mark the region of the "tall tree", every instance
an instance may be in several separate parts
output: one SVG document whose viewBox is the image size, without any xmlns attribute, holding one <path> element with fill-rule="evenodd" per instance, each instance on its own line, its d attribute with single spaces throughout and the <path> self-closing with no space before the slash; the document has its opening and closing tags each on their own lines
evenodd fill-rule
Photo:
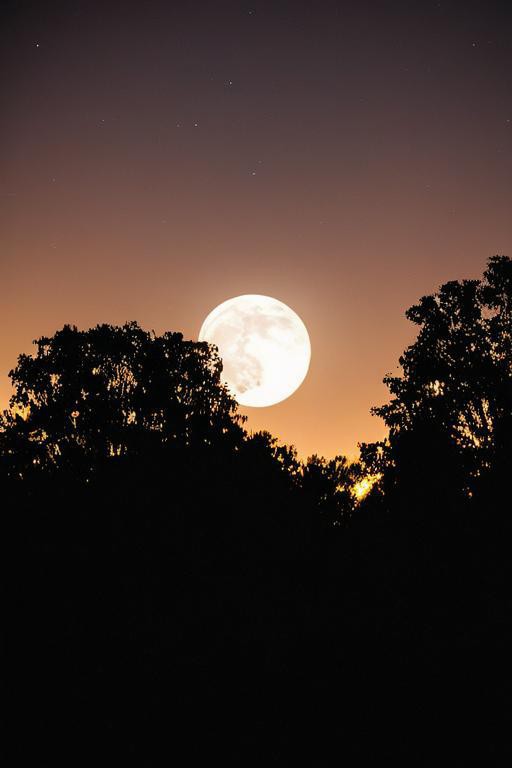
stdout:
<svg viewBox="0 0 512 768">
<path fill-rule="evenodd" d="M 510 451 L 512 397 L 512 261 L 502 255 L 490 259 L 482 280 L 451 281 L 443 285 L 436 294 L 425 296 L 405 313 L 407 318 L 420 327 L 417 340 L 399 357 L 403 375 L 384 378 L 392 396 L 389 403 L 373 409 L 374 414 L 382 417 L 389 429 L 389 443 L 386 460 L 394 465 L 394 478 L 428 481 L 431 487 L 439 486 L 445 492 L 473 493 L 481 481 Z"/>
</svg>

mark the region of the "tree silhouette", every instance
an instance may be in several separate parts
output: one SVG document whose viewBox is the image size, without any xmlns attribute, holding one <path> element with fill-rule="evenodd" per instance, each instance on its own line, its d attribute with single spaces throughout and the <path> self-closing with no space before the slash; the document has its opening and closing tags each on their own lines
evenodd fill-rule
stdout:
<svg viewBox="0 0 512 768">
<path fill-rule="evenodd" d="M 222 362 L 212 345 L 184 340 L 180 333 L 166 333 L 158 337 L 132 322 L 120 327 L 102 325 L 83 332 L 67 325 L 50 338 L 38 339 L 36 356 L 21 355 L 11 376 L 15 390 L 0 427 L 0 468 L 5 494 L 27 509 L 34 524 L 29 527 L 42 546 L 66 547 L 71 540 L 93 549 L 103 546 L 116 551 L 135 548 L 150 557 L 158 549 L 166 548 L 179 558 L 188 552 L 208 558 L 220 552 L 249 557 L 284 557 L 289 549 L 296 552 L 304 547 L 306 532 L 298 493 L 303 471 L 293 448 L 281 446 L 267 433 L 246 434 L 235 400 L 221 381 Z M 74 534 L 86 520 L 86 536 Z"/>
<path fill-rule="evenodd" d="M 50 338 L 38 339 L 36 356 L 21 355 L 17 366 L 10 374 L 14 387 L 10 410 L 4 413 L 1 433 L 2 455 L 16 477 L 34 470 L 67 470 L 85 479 L 108 459 L 146 456 L 175 447 L 212 447 L 229 442 L 239 445 L 243 438 L 243 417 L 236 413 L 236 403 L 220 380 L 222 365 L 217 353 L 206 343 L 184 341 L 180 333 L 166 333 L 160 336 L 144 331 L 134 321 L 121 327 L 101 325 L 84 332 L 67 325 Z"/>
<path fill-rule="evenodd" d="M 451 281 L 443 285 L 436 294 L 424 297 L 406 312 L 407 318 L 420 327 L 417 339 L 401 356 L 402 375 L 384 378 L 392 396 L 390 403 L 373 409 L 374 413 L 383 418 L 389 430 L 389 445 L 386 459 L 394 464 L 394 476 L 402 482 L 414 475 L 423 488 L 437 486 L 443 493 L 472 494 L 490 470 L 510 454 L 512 399 L 512 348 L 511 343 L 512 261 L 503 255 L 490 259 L 482 280 Z"/>
<path fill-rule="evenodd" d="M 354 511 L 355 501 L 354 488 L 362 476 L 362 465 L 357 462 L 349 462 L 346 457 L 339 455 L 329 460 L 313 454 L 303 465 L 301 489 L 318 525 L 324 528 L 330 528 L 334 526 L 347 526 Z"/>
</svg>

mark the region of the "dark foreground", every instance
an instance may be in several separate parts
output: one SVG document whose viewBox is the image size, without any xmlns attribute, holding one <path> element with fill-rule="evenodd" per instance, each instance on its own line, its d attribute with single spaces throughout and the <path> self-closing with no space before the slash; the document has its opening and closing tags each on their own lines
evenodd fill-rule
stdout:
<svg viewBox="0 0 512 768">
<path fill-rule="evenodd" d="M 131 758 L 139 765 L 218 763 L 244 765 L 288 765 L 298 761 L 313 765 L 406 762 L 411 765 L 468 765 L 474 758 L 482 765 L 510 765 L 511 743 L 510 651 L 512 637 L 508 540 L 468 524 L 440 540 L 437 532 L 407 530 L 366 520 L 328 537 L 320 533 L 303 550 L 270 555 L 248 544 L 242 557 L 227 553 L 218 541 L 188 542 L 188 556 L 177 554 L 157 520 L 146 520 L 145 530 L 118 532 L 119 516 L 111 515 L 109 540 L 97 538 L 106 523 L 93 517 L 70 523 L 68 510 L 46 517 L 25 536 L 23 554 L 9 565 L 9 589 L 13 610 L 8 642 L 16 663 L 10 667 L 9 711 L 18 731 L 13 764 L 52 765 L 61 761 L 71 765 L 106 759 L 116 764 Z M 51 543 L 66 541 L 66 552 Z"/>
</svg>

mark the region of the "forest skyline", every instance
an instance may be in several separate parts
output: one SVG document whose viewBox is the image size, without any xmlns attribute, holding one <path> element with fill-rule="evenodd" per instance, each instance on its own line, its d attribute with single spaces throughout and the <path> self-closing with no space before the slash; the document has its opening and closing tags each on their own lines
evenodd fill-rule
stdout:
<svg viewBox="0 0 512 768">
<path fill-rule="evenodd" d="M 237 410 L 243 418 L 248 434 L 267 432 L 277 441 L 279 445 L 291 447 L 296 453 L 299 461 L 306 461 L 309 457 L 316 456 L 329 460 L 333 459 L 338 456 L 344 456 L 350 461 L 358 462 L 360 454 L 360 445 L 386 439 L 387 432 L 385 423 L 380 424 L 373 433 L 373 440 L 362 437 L 357 438 L 356 443 L 348 451 L 336 450 L 332 453 L 324 453 L 312 444 L 313 449 L 307 452 L 303 452 L 300 447 L 291 442 L 284 439 L 282 435 L 273 433 L 270 427 L 272 421 L 268 416 L 268 411 L 277 406 L 261 408 L 248 408 L 237 403 Z M 389 393 L 385 388 L 386 377 L 403 375 L 403 370 L 400 360 L 406 350 L 401 350 L 397 353 L 394 363 L 380 379 L 383 386 L 383 396 L 380 402 L 370 404 L 368 412 L 372 420 L 379 421 L 382 417 L 380 412 L 389 402 Z M 4 397 L 4 403 L 0 403 L 0 410 L 10 409 L 10 399 L 14 396 L 11 385 Z M 355 494 L 362 497 L 372 486 L 364 483 Z M 32 355 L 38 340 L 34 339 L 29 350 L 20 352 L 21 355 Z M 64 323 L 63 329 L 69 327 L 82 332 L 88 330 L 77 328 L 74 324 Z M 138 326 L 138 322 L 132 319 L 119 324 L 121 328 L 134 323 Z M 163 329 L 163 333 L 177 333 L 185 336 L 179 329 Z M 407 315 L 413 307 L 409 307 L 403 315 L 410 325 L 412 319 Z M 410 342 L 414 343 L 414 325 L 411 325 Z M 155 329 L 141 329 L 147 333 L 155 335 Z M 288 399 L 298 396 L 296 391 Z M 418 302 L 426 297 L 418 296 Z M 187 343 L 193 343 L 195 339 L 189 339 Z M 109 324 L 98 323 L 98 327 Z M 338 440 L 338 445 L 342 444 L 343 440 Z M 57 334 L 61 329 L 54 329 Z M 497 256 L 493 258 L 508 258 Z M 445 287 L 440 284 L 439 289 Z M 256 415 L 259 410 L 261 415 Z"/>
<path fill-rule="evenodd" d="M 309 466 L 335 467 L 340 462 L 353 472 L 346 490 L 353 504 L 360 501 L 389 474 L 393 443 L 414 432 L 414 424 L 435 425 L 444 431 L 444 438 L 465 464 L 464 454 L 484 457 L 497 440 L 505 439 L 499 422 L 507 423 L 509 334 L 512 282 L 512 259 L 501 254 L 489 258 L 480 280 L 453 280 L 441 285 L 436 293 L 422 296 L 404 314 L 416 329 L 416 339 L 400 354 L 396 371 L 382 378 L 389 394 L 384 403 L 372 405 L 371 416 L 382 418 L 387 431 L 379 441 L 359 440 L 357 455 L 340 453 L 327 457 L 316 451 L 306 456 L 267 429 L 257 430 L 247 429 L 248 416 L 223 378 L 223 361 L 215 344 L 185 339 L 180 331 L 167 331 L 160 335 L 142 328 L 135 320 L 116 326 L 101 323 L 87 330 L 67 324 L 50 336 L 34 340 L 34 354 L 20 353 L 16 367 L 8 373 L 14 389 L 1 423 L 4 439 L 17 428 L 42 451 L 36 463 L 59 463 L 59 439 L 51 439 L 52 420 L 44 427 L 45 411 L 64 408 L 55 423 L 67 424 L 60 437 L 81 447 L 82 409 L 93 415 L 99 400 L 88 402 L 89 389 L 96 390 L 95 397 L 111 399 L 110 388 L 114 394 L 112 415 L 104 404 L 100 408 L 106 423 L 97 422 L 97 433 L 113 428 L 113 434 L 129 435 L 131 429 L 157 429 L 173 439 L 172 409 L 181 424 L 180 408 L 190 406 L 191 425 L 196 417 L 193 405 L 180 397 L 181 388 L 198 387 L 193 397 L 201 419 L 216 419 L 219 403 L 227 419 L 245 440 L 266 440 L 276 456 L 282 451 L 297 472 L 307 472 Z M 466 481 L 466 492 L 480 474 L 486 475 L 486 458 L 476 459 Z M 158 403 L 138 421 L 136 404 L 149 398 L 154 389 Z M 105 457 L 123 457 L 122 437 L 119 445 L 111 441 Z M 174 375 L 159 378 L 176 354 L 179 362 Z M 118 387 L 129 399 L 121 408 L 115 398 Z M 156 358 L 166 349 L 165 360 Z M 202 375 L 206 376 L 203 395 Z M 209 392 L 212 385 L 217 399 Z"/>
<path fill-rule="evenodd" d="M 386 440 L 362 444 L 359 462 L 313 456 L 304 462 L 267 432 L 248 434 L 235 400 L 221 382 L 221 359 L 207 342 L 185 341 L 180 333 L 149 334 L 135 322 L 120 326 L 101 324 L 84 331 L 68 326 L 37 341 L 36 355 L 20 355 L 12 374 L 13 408 L 0 417 L 0 471 L 8 560 L 9 718 L 24 736 L 15 740 L 15 754 L 54 766 L 56 754 L 87 762 L 106 744 L 116 757 L 138 755 L 147 765 L 161 765 L 163 755 L 194 765 L 218 755 L 227 765 L 289 765 L 296 762 L 329 766 L 364 757 L 365 764 L 400 757 L 408 764 L 449 766 L 477 758 L 483 765 L 504 765 L 512 753 L 510 733 L 511 523 L 508 484 L 512 446 L 512 258 L 490 258 L 481 280 L 450 281 L 409 308 L 406 315 L 417 327 L 416 339 L 401 355 L 402 375 L 385 377 L 391 400 L 375 410 L 389 429 Z"/>
</svg>

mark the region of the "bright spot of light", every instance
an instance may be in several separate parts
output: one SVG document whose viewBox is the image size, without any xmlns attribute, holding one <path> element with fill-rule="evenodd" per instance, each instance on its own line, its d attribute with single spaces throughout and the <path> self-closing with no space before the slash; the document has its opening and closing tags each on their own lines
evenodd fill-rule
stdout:
<svg viewBox="0 0 512 768">
<path fill-rule="evenodd" d="M 351 490 L 352 494 L 358 502 L 362 500 L 370 491 L 375 484 L 382 477 L 381 473 L 373 475 L 369 475 L 365 477 L 353 485 Z"/>
</svg>

